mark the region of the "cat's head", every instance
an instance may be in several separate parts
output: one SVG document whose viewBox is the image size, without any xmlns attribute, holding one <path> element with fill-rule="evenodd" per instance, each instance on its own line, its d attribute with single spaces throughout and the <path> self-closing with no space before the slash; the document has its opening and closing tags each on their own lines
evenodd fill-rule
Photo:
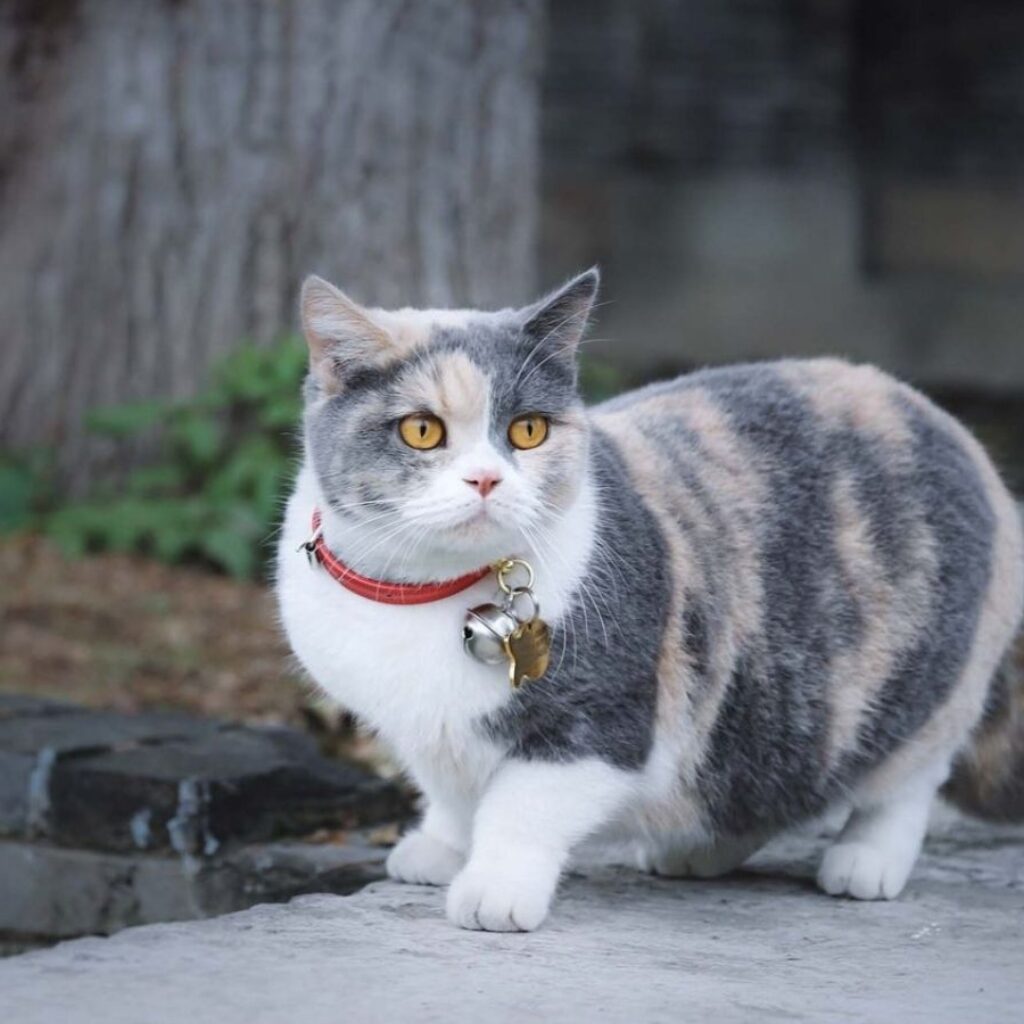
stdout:
<svg viewBox="0 0 1024 1024">
<path fill-rule="evenodd" d="M 367 309 L 318 277 L 306 280 L 302 294 L 302 321 L 310 352 L 305 421 L 307 450 L 327 506 L 360 536 L 368 565 L 381 564 L 371 553 L 387 553 L 397 567 L 408 558 L 453 569 L 481 564 L 519 549 L 573 504 L 583 480 L 589 431 L 577 385 L 576 355 L 599 285 L 598 271 L 592 268 L 530 307 L 499 312 Z"/>
</svg>

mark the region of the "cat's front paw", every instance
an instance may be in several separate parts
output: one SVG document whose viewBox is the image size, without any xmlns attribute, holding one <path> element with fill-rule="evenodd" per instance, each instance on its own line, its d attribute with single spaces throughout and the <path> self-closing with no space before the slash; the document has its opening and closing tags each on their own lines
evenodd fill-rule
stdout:
<svg viewBox="0 0 1024 1024">
<path fill-rule="evenodd" d="M 447 912 L 450 921 L 462 928 L 491 931 L 531 931 L 539 927 L 547 915 L 558 881 L 560 867 L 544 858 L 527 857 L 522 859 L 501 858 L 501 862 L 475 863 L 472 859 L 452 883 L 448 893 Z"/>
<path fill-rule="evenodd" d="M 387 874 L 394 880 L 406 883 L 441 886 L 448 885 L 461 869 L 464 861 L 463 855 L 448 845 L 417 829 L 404 836 L 391 852 L 386 861 Z"/>
<path fill-rule="evenodd" d="M 863 841 L 840 841 L 826 850 L 817 877 L 819 887 L 829 895 L 848 896 L 861 900 L 894 899 L 903 890 L 913 865 L 913 859 L 889 852 Z"/>
</svg>

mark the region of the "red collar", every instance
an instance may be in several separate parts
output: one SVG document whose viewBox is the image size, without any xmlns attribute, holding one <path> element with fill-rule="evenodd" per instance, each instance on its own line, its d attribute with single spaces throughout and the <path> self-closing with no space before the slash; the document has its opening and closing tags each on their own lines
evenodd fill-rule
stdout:
<svg viewBox="0 0 1024 1024">
<path fill-rule="evenodd" d="M 333 578 L 347 589 L 365 598 L 387 604 L 402 605 L 422 604 L 440 600 L 466 590 L 492 572 L 492 568 L 487 566 L 453 579 L 433 583 L 413 584 L 379 581 L 359 574 L 339 560 L 328 548 L 321 529 L 321 515 L 319 509 L 314 509 L 312 520 L 314 535 L 304 547 Z"/>
</svg>

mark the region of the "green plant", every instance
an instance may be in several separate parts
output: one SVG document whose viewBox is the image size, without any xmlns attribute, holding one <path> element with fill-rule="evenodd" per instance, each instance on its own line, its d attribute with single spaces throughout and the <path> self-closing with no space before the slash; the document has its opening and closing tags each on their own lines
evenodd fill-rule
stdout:
<svg viewBox="0 0 1024 1024">
<path fill-rule="evenodd" d="M 137 551 L 171 562 L 202 561 L 241 578 L 254 576 L 265 567 L 270 551 L 268 543 L 292 469 L 296 427 L 301 413 L 300 388 L 306 365 L 305 347 L 293 338 L 269 349 L 241 348 L 215 367 L 208 389 L 185 402 L 142 402 L 100 410 L 88 416 L 87 428 L 119 442 L 155 435 L 156 457 L 129 475 L 118 488 L 106 485 L 85 499 L 58 507 L 43 519 L 43 529 L 70 555 L 92 550 Z"/>
<path fill-rule="evenodd" d="M 0 533 L 30 528 L 38 524 L 41 515 L 52 502 L 52 453 L 42 449 L 35 449 L 19 455 L 0 452 Z"/>
</svg>

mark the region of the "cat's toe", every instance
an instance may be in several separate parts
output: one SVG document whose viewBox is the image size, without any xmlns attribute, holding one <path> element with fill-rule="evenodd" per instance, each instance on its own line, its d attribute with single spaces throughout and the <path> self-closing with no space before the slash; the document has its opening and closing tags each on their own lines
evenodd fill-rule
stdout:
<svg viewBox="0 0 1024 1024">
<path fill-rule="evenodd" d="M 441 886 L 448 885 L 461 869 L 464 858 L 457 850 L 420 831 L 414 831 L 403 837 L 391 852 L 386 861 L 387 874 L 394 880 L 406 883 Z"/>
<path fill-rule="evenodd" d="M 462 928 L 489 931 L 533 931 L 546 919 L 557 882 L 557 870 L 526 870 L 496 871 L 490 867 L 484 869 L 470 864 L 454 880 L 448 892 L 447 913 L 450 921 Z"/>
<path fill-rule="evenodd" d="M 825 892 L 831 895 L 852 897 L 861 900 L 893 899 L 899 895 L 906 883 L 910 871 L 901 858 L 892 856 L 870 844 L 862 842 L 841 842 L 830 847 L 825 853 L 818 874 L 818 885 Z"/>
</svg>

